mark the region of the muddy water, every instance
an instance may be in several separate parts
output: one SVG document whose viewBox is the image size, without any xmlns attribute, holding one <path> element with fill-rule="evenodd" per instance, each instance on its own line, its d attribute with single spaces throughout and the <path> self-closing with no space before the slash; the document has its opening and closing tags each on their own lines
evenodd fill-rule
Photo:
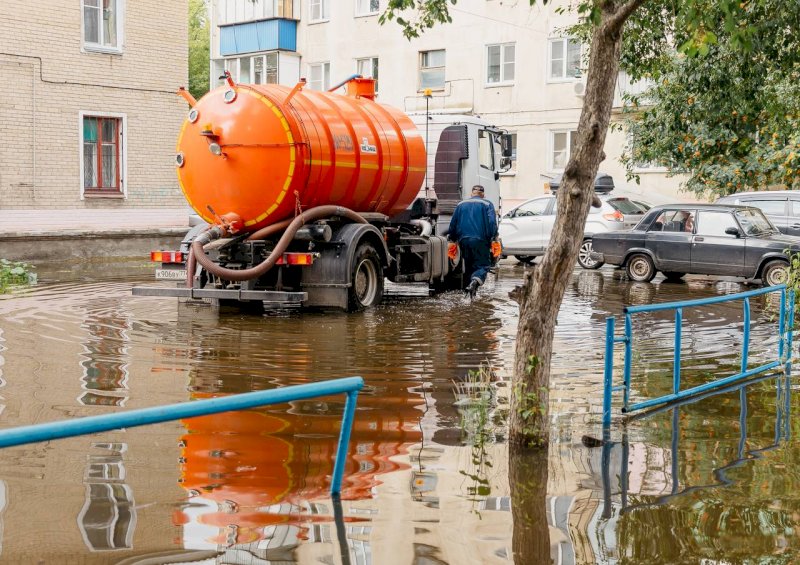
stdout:
<svg viewBox="0 0 800 565">
<path fill-rule="evenodd" d="M 523 268 L 509 261 L 473 304 L 456 293 L 428 299 L 397 287 L 382 306 L 361 314 L 270 312 L 262 316 L 175 303 L 172 299 L 130 297 L 130 286 L 148 281 L 137 267 L 128 275 L 87 280 L 74 272 L 42 274 L 43 284 L 28 293 L 0 300 L 0 425 L 11 427 L 359 375 L 368 383 L 359 398 L 341 502 L 327 496 L 343 404 L 342 398 L 326 398 L 0 450 L 0 561 L 11 563 L 476 563 L 608 563 L 793 562 L 798 549 L 798 451 L 791 414 L 795 404 L 791 380 L 773 378 L 623 425 L 615 423 L 610 444 L 592 448 L 582 445 L 582 435 L 599 435 L 605 316 L 619 315 L 623 306 L 695 298 L 747 290 L 738 283 L 695 279 L 679 284 L 620 281 L 613 270 L 576 271 L 558 320 L 551 399 L 552 441 L 548 453 L 509 461 L 501 429 L 490 424 L 503 418 L 512 362 L 517 308 L 507 295 L 521 280 Z M 742 317 L 741 304 L 723 304 L 684 314 L 683 381 L 688 386 L 738 370 Z M 673 317 L 653 313 L 634 320 L 633 396 L 644 399 L 670 391 Z M 750 367 L 773 359 L 776 350 L 774 305 L 766 299 L 754 302 Z M 468 375 L 483 366 L 495 371 L 486 434 L 463 424 L 475 415 L 465 400 L 474 379 Z"/>
</svg>

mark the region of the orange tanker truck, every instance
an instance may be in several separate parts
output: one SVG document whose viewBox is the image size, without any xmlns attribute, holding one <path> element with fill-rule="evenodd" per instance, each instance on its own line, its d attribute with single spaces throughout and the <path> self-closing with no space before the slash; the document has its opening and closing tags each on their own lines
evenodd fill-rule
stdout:
<svg viewBox="0 0 800 565">
<path fill-rule="evenodd" d="M 191 106 L 177 141 L 175 164 L 181 190 L 200 219 L 184 239 L 180 251 L 153 251 L 152 260 L 161 263 L 155 278 L 182 280 L 177 287 L 136 287 L 136 295 L 174 296 L 234 303 L 271 303 L 358 310 L 380 303 L 385 281 L 426 283 L 434 290 L 463 287 L 463 271 L 457 259 L 450 259 L 445 235 L 454 206 L 468 195 L 473 184 L 483 184 L 488 199 L 499 205 L 499 173 L 508 168 L 511 152 L 509 135 L 474 116 L 428 113 L 412 116 L 375 101 L 374 81 L 355 76 L 333 89 L 346 88 L 346 94 L 306 90 L 304 80 L 294 86 L 237 84 L 227 75 L 225 84 L 196 101 L 182 89 L 181 93 Z"/>
</svg>

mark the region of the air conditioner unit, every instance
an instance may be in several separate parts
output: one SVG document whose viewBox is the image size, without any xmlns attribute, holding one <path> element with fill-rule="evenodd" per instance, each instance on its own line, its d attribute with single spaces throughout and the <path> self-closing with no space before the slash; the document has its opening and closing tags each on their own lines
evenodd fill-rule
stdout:
<svg viewBox="0 0 800 565">
<path fill-rule="evenodd" d="M 584 78 L 580 78 L 575 82 L 573 84 L 573 88 L 574 94 L 578 97 L 584 97 L 586 92 L 586 82 Z"/>
</svg>

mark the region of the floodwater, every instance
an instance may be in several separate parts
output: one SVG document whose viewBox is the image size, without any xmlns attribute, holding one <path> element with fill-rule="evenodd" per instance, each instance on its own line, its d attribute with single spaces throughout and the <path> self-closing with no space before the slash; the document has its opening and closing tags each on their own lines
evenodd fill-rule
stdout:
<svg viewBox="0 0 800 565">
<path fill-rule="evenodd" d="M 68 273 L 40 273 L 41 284 L 25 294 L 0 298 L 0 425 L 4 428 L 129 410 L 356 375 L 364 377 L 347 461 L 341 502 L 327 495 L 344 398 L 323 398 L 0 450 L 0 563 L 392 564 L 549 563 L 792 563 L 800 552 L 799 447 L 791 415 L 797 402 L 792 378 L 775 377 L 623 424 L 615 419 L 609 444 L 587 448 L 581 437 L 600 436 L 605 318 L 627 305 L 705 297 L 747 290 L 743 284 L 695 278 L 683 283 L 630 283 L 610 269 L 575 272 L 557 322 L 551 398 L 551 444 L 547 452 L 509 460 L 500 423 L 506 411 L 518 308 L 507 295 L 521 280 L 525 268 L 508 260 L 472 304 L 458 293 L 411 297 L 407 288 L 395 288 L 382 306 L 360 314 L 277 312 L 256 315 L 177 303 L 176 299 L 131 297 L 130 286 L 152 282 L 144 269 L 97 278 L 94 272 L 120 273 L 119 265 Z M 729 303 L 684 312 L 682 381 L 688 387 L 739 371 L 742 325 L 742 304 Z M 634 319 L 632 396 L 636 400 L 668 393 L 672 385 L 673 315 L 655 313 Z M 777 351 L 775 301 L 753 299 L 750 368 L 773 360 Z M 470 399 L 476 389 L 489 410 L 482 416 Z M 473 376 L 482 368 L 492 373 L 488 389 Z M 614 357 L 619 378 L 622 358 L 620 348 Z"/>
</svg>

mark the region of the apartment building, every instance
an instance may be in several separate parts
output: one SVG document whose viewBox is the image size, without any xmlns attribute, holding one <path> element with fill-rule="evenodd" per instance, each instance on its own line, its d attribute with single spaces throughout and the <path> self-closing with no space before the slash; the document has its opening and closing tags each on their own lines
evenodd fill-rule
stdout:
<svg viewBox="0 0 800 565">
<path fill-rule="evenodd" d="M 46 231 L 48 226 L 110 229 L 117 225 L 129 228 L 187 224 L 186 206 L 175 176 L 175 141 L 188 107 L 176 94 L 177 87 L 187 84 L 188 1 L 128 0 L 42 0 L 34 2 L 0 2 L 0 81 L 4 86 L 0 117 L 0 233 L 16 230 L 27 221 Z"/>
<path fill-rule="evenodd" d="M 453 23 L 437 26 L 416 39 L 406 40 L 396 22 L 379 23 L 379 16 L 386 7 L 387 0 L 212 0 L 212 85 L 226 68 L 242 82 L 294 84 L 301 76 L 307 78 L 310 88 L 324 90 L 355 73 L 377 79 L 378 100 L 410 112 L 436 112 L 476 114 L 513 133 L 516 150 L 512 169 L 502 177 L 503 209 L 545 192 L 545 182 L 563 171 L 573 146 L 585 89 L 585 76 L 582 70 L 584 47 L 565 30 L 577 20 L 575 14 L 559 12 L 567 0 L 535 6 L 513 0 L 461 0 L 450 8 Z M 602 171 L 611 174 L 619 188 L 656 203 L 687 198 L 678 192 L 679 181 L 667 177 L 664 170 L 644 165 L 637 169 L 642 184 L 625 181 L 625 170 L 619 159 L 627 139 L 623 132 L 609 132 Z M 620 115 L 623 91 L 633 87 L 623 73 L 619 78 L 615 112 Z M 433 93 L 429 100 L 422 94 L 428 87 Z"/>
</svg>

